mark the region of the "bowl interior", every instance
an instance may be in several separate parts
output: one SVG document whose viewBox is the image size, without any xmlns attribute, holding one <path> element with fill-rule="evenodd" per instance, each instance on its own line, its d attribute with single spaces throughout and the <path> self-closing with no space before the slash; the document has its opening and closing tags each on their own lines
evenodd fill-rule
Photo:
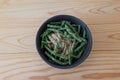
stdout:
<svg viewBox="0 0 120 80">
<path fill-rule="evenodd" d="M 44 22 L 38 31 L 36 39 L 36 45 L 38 52 L 44 61 L 48 63 L 50 65 L 57 68 L 63 68 L 61 69 L 71 68 L 76 66 L 83 62 L 88 56 L 91 50 L 92 46 L 92 37 L 90 31 L 84 22 L 77 18 L 72 16 L 66 15 L 58 15 L 56 16 L 55 16 L 49 19 L 45 22 Z M 51 22 L 61 21 L 62 20 L 66 20 L 71 22 L 72 23 L 79 25 L 81 25 L 81 31 L 79 35 L 81 36 L 83 34 L 83 30 L 86 29 L 86 31 L 87 35 L 86 33 L 87 41 L 88 41 L 85 49 L 83 53 L 80 58 L 76 59 L 74 59 L 72 64 L 70 65 L 63 66 L 58 64 L 56 64 L 52 62 L 48 61 L 48 57 L 44 54 L 44 50 L 42 49 L 41 48 L 41 40 L 42 40 L 40 36 L 46 29 L 47 28 L 47 24 L 49 24 Z"/>
</svg>

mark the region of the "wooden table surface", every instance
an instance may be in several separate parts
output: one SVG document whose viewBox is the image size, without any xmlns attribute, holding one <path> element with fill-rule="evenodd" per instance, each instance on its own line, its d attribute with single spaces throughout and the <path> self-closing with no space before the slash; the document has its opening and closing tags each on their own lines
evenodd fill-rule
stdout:
<svg viewBox="0 0 120 80">
<path fill-rule="evenodd" d="M 120 0 L 0 0 L 0 80 L 120 80 Z M 40 58 L 38 54 L 35 46 L 35 42 L 36 32 L 38 31 L 39 27 L 44 21 L 53 16 L 59 14 L 67 14 L 75 16 L 82 19 L 88 26 L 90 28 L 93 38 L 93 47 L 90 56 L 86 59 L 84 63 L 83 63 L 77 67 L 70 69 L 63 70 L 54 68 L 48 65 Z"/>
</svg>

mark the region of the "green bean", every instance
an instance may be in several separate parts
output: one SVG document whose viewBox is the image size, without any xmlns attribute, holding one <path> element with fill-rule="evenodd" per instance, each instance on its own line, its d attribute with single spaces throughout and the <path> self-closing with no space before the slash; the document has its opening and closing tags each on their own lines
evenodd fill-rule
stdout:
<svg viewBox="0 0 120 80">
<path fill-rule="evenodd" d="M 68 59 L 69 63 L 70 66 L 71 64 L 71 56 L 69 54 L 68 58 L 69 57 Z"/>
<path fill-rule="evenodd" d="M 83 42 L 87 43 L 87 40 L 85 38 L 79 37 L 81 38 Z"/>
<path fill-rule="evenodd" d="M 60 25 L 62 23 L 60 22 L 50 22 L 51 25 Z"/>
<path fill-rule="evenodd" d="M 76 33 L 76 31 L 74 27 L 69 23 L 71 22 L 66 21 L 66 25 L 70 27 L 71 30 L 75 33 Z"/>
<path fill-rule="evenodd" d="M 47 27 L 51 29 L 52 28 L 53 29 L 60 30 L 64 30 L 66 29 L 62 27 L 57 25 L 52 25 L 48 24 Z"/>
<path fill-rule="evenodd" d="M 43 44 L 48 44 L 50 42 L 42 41 Z"/>
<path fill-rule="evenodd" d="M 80 46 L 79 47 L 75 49 L 75 52 L 79 50 L 80 51 L 82 47 L 84 47 L 86 43 L 85 42 L 81 42 Z"/>
<path fill-rule="evenodd" d="M 81 25 L 78 25 L 78 33 L 80 33 Z"/>
<path fill-rule="evenodd" d="M 59 48 L 63 48 L 60 42 L 58 41 L 56 41 L 58 49 Z"/>
<path fill-rule="evenodd" d="M 70 66 L 71 64 L 71 55 L 70 57 L 71 53 L 71 50 L 72 49 L 68 50 L 68 60 Z"/>
<path fill-rule="evenodd" d="M 86 40 L 78 35 L 74 33 L 72 33 L 70 29 L 69 29 L 67 25 L 65 25 L 66 31 L 74 38 L 78 41 L 81 42 L 82 41 L 86 42 Z"/>
<path fill-rule="evenodd" d="M 68 61 L 63 62 L 56 59 L 47 52 L 44 53 L 52 60 L 56 63 L 60 65 L 67 65 L 68 63 Z"/>
<path fill-rule="evenodd" d="M 62 55 L 56 53 L 50 49 L 46 46 L 45 45 L 45 49 L 50 53 L 55 56 L 59 56 L 58 57 Z"/>
<path fill-rule="evenodd" d="M 82 41 L 86 42 L 86 40 L 78 35 L 79 33 L 76 32 L 76 33 L 71 32 L 70 28 L 66 25 L 65 26 L 66 30 L 71 36 L 72 34 L 72 38 L 73 37 L 80 42 Z"/>
<path fill-rule="evenodd" d="M 46 36 L 43 40 L 43 37 L 41 43 L 41 48 L 43 48 L 46 43 L 47 45 L 47 38 Z M 45 40 L 44 41 L 44 39 L 45 39 Z"/>
<path fill-rule="evenodd" d="M 44 41 L 42 41 L 41 43 L 41 47 L 42 49 L 44 45 L 48 43 Z"/>
<path fill-rule="evenodd" d="M 62 21 L 61 23 L 61 27 L 64 27 L 64 25 L 66 21 Z"/>
<path fill-rule="evenodd" d="M 83 33 L 83 38 L 86 38 L 86 30 L 84 30 Z"/>
<path fill-rule="evenodd" d="M 72 57 L 71 56 L 73 53 L 73 48 L 75 43 L 75 39 L 74 42 L 73 42 L 69 51 L 69 57 L 68 55 L 69 59 L 69 64 L 70 66 L 72 62 L 70 61 L 72 61 Z"/>
<path fill-rule="evenodd" d="M 65 31 L 63 36 L 66 36 L 67 35 L 67 31 L 66 33 Z"/>
<path fill-rule="evenodd" d="M 57 29 L 59 29 L 61 26 L 56 25 L 52 25 L 48 24 L 47 27 Z"/>
<path fill-rule="evenodd" d="M 75 33 L 70 32 L 70 31 L 67 27 L 66 31 L 74 38 L 78 41 L 81 42 L 82 41 L 79 37 L 74 34 Z"/>
<path fill-rule="evenodd" d="M 51 31 L 47 30 L 41 35 L 42 37 L 42 38 L 51 33 Z"/>
<path fill-rule="evenodd" d="M 60 54 L 63 55 L 64 54 L 67 46 L 65 45 L 67 44 L 64 44 L 64 48 L 62 53 Z"/>
<path fill-rule="evenodd" d="M 77 55 L 73 55 L 72 53 L 71 57 L 78 58 L 80 57 L 84 50 L 84 46 L 83 48 Z"/>
<path fill-rule="evenodd" d="M 41 42 L 41 50 L 43 48 L 43 44 Z"/>
<path fill-rule="evenodd" d="M 73 53 L 73 51 L 75 44 L 75 40 L 73 41 L 70 51 L 71 49 L 71 53 Z"/>
<path fill-rule="evenodd" d="M 54 53 L 57 53 L 58 51 L 57 47 L 58 46 L 54 45 Z"/>
<path fill-rule="evenodd" d="M 57 28 L 59 29 L 51 28 L 46 29 L 49 31 L 56 32 L 57 30 L 60 31 L 65 30 L 65 28 Z"/>
<path fill-rule="evenodd" d="M 54 50 L 52 51 L 56 54 L 54 55 L 56 59 L 57 56 L 56 55 L 58 51 L 56 44 L 55 46 L 54 44 Z M 59 56 L 60 56 L 60 55 L 59 54 Z"/>
<path fill-rule="evenodd" d="M 64 28 L 61 28 L 57 30 L 62 31 L 66 29 Z"/>
<path fill-rule="evenodd" d="M 79 58 L 84 51 L 85 47 L 83 47 L 83 48 L 78 54 L 76 58 Z"/>
</svg>

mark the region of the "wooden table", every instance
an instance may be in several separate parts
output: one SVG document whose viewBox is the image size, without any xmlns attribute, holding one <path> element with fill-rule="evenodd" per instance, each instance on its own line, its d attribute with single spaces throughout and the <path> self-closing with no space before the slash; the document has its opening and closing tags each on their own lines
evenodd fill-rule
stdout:
<svg viewBox="0 0 120 80">
<path fill-rule="evenodd" d="M 120 0 L 0 0 L 0 80 L 120 80 Z M 58 14 L 67 14 L 75 16 L 82 19 L 88 26 L 90 28 L 93 38 L 93 48 L 90 55 L 85 62 L 80 65 L 77 67 L 70 69 L 63 70 L 54 68 L 46 64 L 39 56 L 36 50 L 35 43 L 36 32 L 38 31 L 39 27 L 44 21 L 53 16 Z"/>
</svg>

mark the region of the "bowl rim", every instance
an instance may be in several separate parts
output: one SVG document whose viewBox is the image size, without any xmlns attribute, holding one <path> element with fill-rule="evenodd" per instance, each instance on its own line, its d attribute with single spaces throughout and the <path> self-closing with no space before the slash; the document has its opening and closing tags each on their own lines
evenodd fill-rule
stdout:
<svg viewBox="0 0 120 80">
<path fill-rule="evenodd" d="M 69 69 L 69 68 L 72 68 L 78 66 L 79 64 L 82 64 L 86 59 L 88 57 L 92 49 L 92 35 L 89 28 L 88 27 L 82 20 L 78 18 L 70 15 L 55 15 L 55 16 L 51 17 L 42 23 L 42 25 L 39 28 L 36 35 L 36 49 L 37 49 L 37 51 L 40 57 L 42 58 L 42 60 L 44 60 L 45 62 L 51 66 L 56 68 L 59 68 L 59 69 Z M 82 24 L 82 29 L 84 27 L 87 30 L 87 35 L 90 37 L 88 39 L 89 39 L 89 47 L 87 47 L 87 49 L 84 50 L 86 51 L 86 55 L 83 56 L 82 58 L 79 58 L 74 64 L 71 65 L 65 65 L 65 66 L 62 66 L 62 65 L 55 65 L 56 64 L 51 63 L 47 60 L 47 58 L 45 58 L 45 56 L 42 55 L 44 53 L 40 49 L 38 49 L 38 37 L 40 37 L 40 34 L 39 35 L 42 26 L 43 27 L 44 24 L 50 20 L 56 18 L 56 17 L 71 17 L 71 18 L 74 18 L 74 19 L 79 20 L 80 24 Z M 84 53 L 85 54 L 85 52 Z M 86 50 L 87 50 L 87 51 Z"/>
</svg>

